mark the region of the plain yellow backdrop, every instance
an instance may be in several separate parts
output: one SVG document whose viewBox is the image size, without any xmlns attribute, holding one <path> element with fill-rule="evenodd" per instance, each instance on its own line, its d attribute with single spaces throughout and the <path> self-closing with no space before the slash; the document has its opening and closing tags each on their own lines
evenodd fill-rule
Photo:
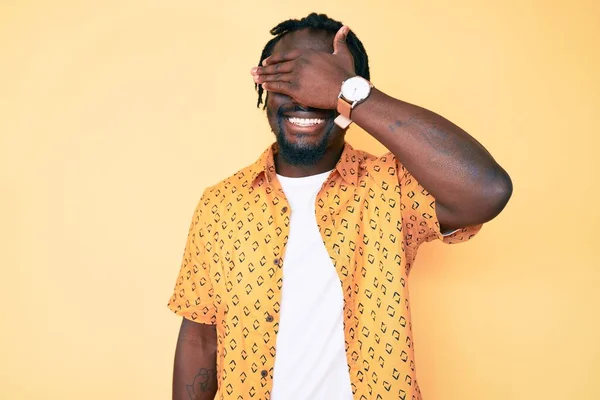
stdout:
<svg viewBox="0 0 600 400">
<path fill-rule="evenodd" d="M 598 1 L 567 0 L 447 1 L 289 1 L 231 2 L 132 0 L 3 0 L 0 4 L 0 318 L 0 399 L 170 399 L 172 360 L 180 320 L 166 309 L 179 267 L 191 214 L 203 189 L 255 160 L 273 139 L 263 112 L 255 108 L 256 97 L 248 70 L 257 63 L 270 28 L 282 20 L 322 11 L 352 27 L 369 51 L 374 85 L 391 95 L 433 109 L 460 125 L 482 142 L 514 178 L 514 196 L 504 212 L 467 245 L 424 245 L 410 279 L 418 375 L 425 400 L 518 399 L 600 399 L 600 264 L 595 239 L 600 222 L 598 117 L 600 113 L 600 8 Z M 365 132 L 353 127 L 348 139 L 357 147 L 379 154 L 385 150 Z"/>
</svg>

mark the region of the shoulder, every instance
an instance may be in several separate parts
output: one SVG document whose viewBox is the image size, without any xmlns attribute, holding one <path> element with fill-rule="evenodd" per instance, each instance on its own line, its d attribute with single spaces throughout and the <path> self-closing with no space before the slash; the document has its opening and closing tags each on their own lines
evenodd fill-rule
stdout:
<svg viewBox="0 0 600 400">
<path fill-rule="evenodd" d="M 389 179 L 397 180 L 399 171 L 403 168 L 398 162 L 395 156 L 390 151 L 380 156 L 376 156 L 361 150 L 354 150 L 359 160 L 360 169 L 359 178 L 361 175 L 379 181 L 385 181 Z"/>
<path fill-rule="evenodd" d="M 216 209 L 221 207 L 234 200 L 238 201 L 243 197 L 247 195 L 249 191 L 247 189 L 251 187 L 254 177 L 255 163 L 245 167 L 228 177 L 211 186 L 207 187 L 204 191 L 201 197 L 197 208 L 202 212 L 212 211 L 214 213 Z"/>
</svg>

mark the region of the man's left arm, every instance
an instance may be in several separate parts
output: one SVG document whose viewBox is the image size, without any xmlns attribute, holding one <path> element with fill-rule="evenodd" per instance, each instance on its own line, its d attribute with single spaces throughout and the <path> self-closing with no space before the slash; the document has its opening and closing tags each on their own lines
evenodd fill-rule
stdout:
<svg viewBox="0 0 600 400">
<path fill-rule="evenodd" d="M 466 132 L 448 120 L 433 112 L 391 97 L 374 88 L 368 99 L 353 110 L 352 115 L 353 121 L 387 147 L 415 178 L 436 200 L 436 212 L 443 233 L 458 228 L 476 225 L 489 221 L 499 214 L 510 198 L 512 191 L 511 179 L 504 169 L 497 163 L 485 148 Z"/>
</svg>

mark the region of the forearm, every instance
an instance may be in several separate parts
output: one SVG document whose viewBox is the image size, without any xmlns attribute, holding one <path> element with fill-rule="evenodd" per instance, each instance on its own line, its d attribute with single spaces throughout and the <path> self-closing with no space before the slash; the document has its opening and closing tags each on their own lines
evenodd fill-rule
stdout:
<svg viewBox="0 0 600 400">
<path fill-rule="evenodd" d="M 370 97 L 353 111 L 352 118 L 355 122 L 389 149 L 445 210 L 446 226 L 459 227 L 485 222 L 496 216 L 504 206 L 510 195 L 511 187 L 510 179 L 506 173 L 495 161 L 485 148 L 466 132 L 446 119 L 428 110 L 393 98 L 374 88 Z"/>
<path fill-rule="evenodd" d="M 216 362 L 216 350 L 217 346 L 216 331 L 214 326 L 195 323 L 184 319 L 180 330 L 175 357 L 173 383 L 173 400 L 213 400 L 217 391 Z"/>
</svg>

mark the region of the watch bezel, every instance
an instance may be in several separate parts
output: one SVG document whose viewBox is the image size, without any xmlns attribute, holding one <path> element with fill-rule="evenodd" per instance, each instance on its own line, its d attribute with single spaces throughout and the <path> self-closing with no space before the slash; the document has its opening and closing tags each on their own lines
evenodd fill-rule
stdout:
<svg viewBox="0 0 600 400">
<path fill-rule="evenodd" d="M 357 104 L 367 99 L 370 94 L 371 90 L 374 86 L 368 80 L 360 76 L 355 76 L 346 80 L 342 83 L 340 93 L 340 97 L 350 103 Z M 344 88 L 352 84 L 356 85 L 359 81 L 361 85 L 365 85 L 365 88 L 367 88 L 366 94 L 364 96 L 354 99 L 349 96 L 344 95 Z"/>
</svg>

